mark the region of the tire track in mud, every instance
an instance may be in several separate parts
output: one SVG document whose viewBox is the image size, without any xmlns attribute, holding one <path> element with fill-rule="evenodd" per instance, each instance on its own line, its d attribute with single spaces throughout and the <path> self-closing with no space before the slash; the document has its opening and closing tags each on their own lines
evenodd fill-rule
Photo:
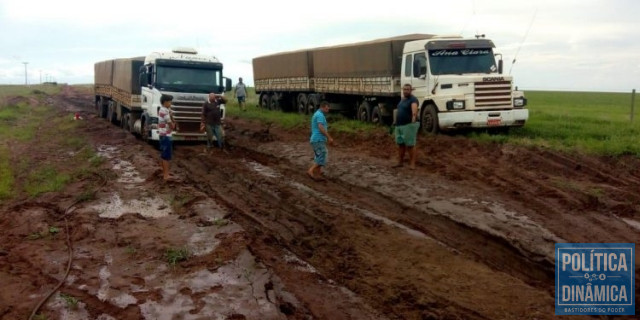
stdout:
<svg viewBox="0 0 640 320">
<path fill-rule="evenodd" d="M 522 255 L 518 248 L 500 238 L 441 216 L 425 214 L 417 210 L 403 206 L 374 192 L 333 179 L 325 184 L 316 184 L 292 168 L 296 166 L 268 155 L 244 148 L 235 148 L 230 157 L 222 154 L 198 158 L 196 150 L 184 150 L 189 161 L 179 161 L 180 167 L 190 172 L 190 179 L 209 193 L 213 193 L 229 206 L 234 207 L 245 228 L 253 230 L 258 237 L 282 246 L 308 260 L 314 267 L 380 306 L 384 312 L 400 317 L 441 317 L 454 314 L 467 319 L 494 319 L 506 316 L 496 313 L 495 299 L 511 305 L 505 294 L 517 287 L 518 294 L 525 294 L 540 312 L 553 301 L 548 284 L 549 278 L 553 279 L 552 267 L 542 259 L 528 258 Z M 363 210 L 404 224 L 428 237 L 417 237 L 395 227 L 362 214 Z M 258 172 L 246 162 L 256 162 L 272 171 L 267 174 Z M 531 316 L 531 309 L 512 311 L 522 318 Z M 465 292 L 463 299 L 448 297 L 450 291 Z M 491 303 L 479 303 L 488 291 L 493 293 Z M 472 289 L 485 281 L 489 281 L 481 292 Z M 456 272 L 464 274 L 463 281 L 454 280 Z M 456 261 L 442 266 L 440 262 L 452 259 Z M 383 252 L 392 253 L 387 257 L 380 257 Z M 223 172 L 210 168 L 225 168 Z"/>
<path fill-rule="evenodd" d="M 634 221 L 624 220 L 639 216 L 640 194 L 636 193 L 640 186 L 640 175 L 630 170 L 622 174 L 615 167 L 617 161 L 610 164 L 579 155 L 565 155 L 542 150 L 518 148 L 517 152 L 509 146 L 491 145 L 471 157 L 461 157 L 459 147 L 449 143 L 447 147 L 457 149 L 453 154 L 442 151 L 443 145 L 437 140 L 431 150 L 441 156 L 430 160 L 436 171 L 454 175 L 459 181 L 469 183 L 480 190 L 522 204 L 531 209 L 527 215 L 567 241 L 572 242 L 637 242 L 640 238 L 632 225 Z M 466 142 L 469 149 L 475 150 L 479 147 L 473 142 Z M 492 158 L 490 162 L 476 159 Z M 506 191 L 497 195 L 496 189 Z M 588 230 L 588 232 L 577 232 L 577 230 Z"/>
</svg>

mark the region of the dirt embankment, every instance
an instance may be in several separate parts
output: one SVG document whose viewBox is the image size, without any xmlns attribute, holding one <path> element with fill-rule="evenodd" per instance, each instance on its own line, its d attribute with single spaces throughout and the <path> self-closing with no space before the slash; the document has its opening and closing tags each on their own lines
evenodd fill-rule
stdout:
<svg viewBox="0 0 640 320">
<path fill-rule="evenodd" d="M 102 182 L 96 199 L 78 205 L 68 218 L 74 251 L 73 269 L 60 291 L 81 301 L 79 311 L 69 310 L 58 293 L 42 309 L 54 318 L 68 319 L 83 312 L 90 318 L 114 319 L 204 319 L 554 319 L 554 242 L 636 242 L 640 236 L 638 158 L 611 159 L 500 145 L 482 144 L 457 136 L 419 137 L 419 164 L 416 170 L 390 168 L 395 153 L 392 139 L 384 133 L 372 136 L 337 135 L 338 146 L 331 149 L 326 183 L 311 181 L 303 172 L 312 160 L 306 130 L 268 129 L 241 119 L 227 119 L 229 152 L 203 153 L 200 145 L 178 145 L 172 170 L 181 180 L 169 185 L 162 184 L 156 172 L 156 150 L 92 114 L 91 97 L 68 88 L 53 104 L 65 111 L 80 110 L 88 123 L 79 134 L 88 136 L 96 151 L 108 159 L 103 165 L 110 178 Z M 1 291 L 0 318 L 24 318 L 32 306 L 62 277 L 66 260 L 65 231 L 46 239 L 24 240 L 35 231 L 58 224 L 74 193 L 94 182 L 82 181 L 61 193 L 9 206 L 3 211 L 0 259 Z M 168 249 L 188 248 L 192 256 L 172 267 L 165 261 Z"/>
</svg>

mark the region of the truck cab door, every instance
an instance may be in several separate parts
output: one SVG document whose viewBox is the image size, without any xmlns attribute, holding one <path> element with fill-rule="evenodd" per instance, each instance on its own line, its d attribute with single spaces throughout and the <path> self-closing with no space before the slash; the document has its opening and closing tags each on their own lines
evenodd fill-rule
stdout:
<svg viewBox="0 0 640 320">
<path fill-rule="evenodd" d="M 420 99 L 421 99 L 425 96 L 428 89 L 427 63 L 426 54 L 425 52 L 414 52 L 404 54 L 403 69 L 401 85 L 407 84 L 411 84 L 414 89 L 413 94 Z"/>
<path fill-rule="evenodd" d="M 424 98 L 427 94 L 428 90 L 428 85 L 427 58 L 425 52 L 417 52 L 412 55 L 412 72 L 411 83 L 414 90 L 414 95 L 420 99 Z"/>
<path fill-rule="evenodd" d="M 146 65 L 141 67 L 140 73 L 141 93 L 141 108 L 144 110 L 150 110 L 151 106 L 153 102 L 153 65 Z"/>
</svg>

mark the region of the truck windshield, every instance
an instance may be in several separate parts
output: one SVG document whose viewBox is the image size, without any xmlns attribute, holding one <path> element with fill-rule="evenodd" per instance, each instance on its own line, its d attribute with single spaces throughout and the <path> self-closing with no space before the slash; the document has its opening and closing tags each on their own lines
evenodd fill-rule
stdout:
<svg viewBox="0 0 640 320">
<path fill-rule="evenodd" d="M 471 49 L 447 49 L 429 50 L 430 71 L 433 75 L 454 74 L 481 73 L 495 73 L 498 71 L 495 63 L 493 52 L 491 48 L 475 48 Z"/>
<path fill-rule="evenodd" d="M 178 92 L 201 93 L 208 93 L 212 92 L 219 93 L 223 90 L 221 70 L 212 69 L 194 68 L 166 66 L 157 66 L 155 86 L 160 90 Z"/>
</svg>

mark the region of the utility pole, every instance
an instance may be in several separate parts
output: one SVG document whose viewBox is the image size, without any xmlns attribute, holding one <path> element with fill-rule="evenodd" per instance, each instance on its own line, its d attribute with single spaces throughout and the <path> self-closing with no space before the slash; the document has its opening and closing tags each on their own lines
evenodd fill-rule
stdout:
<svg viewBox="0 0 640 320">
<path fill-rule="evenodd" d="M 25 85 L 28 85 L 27 70 L 27 66 L 28 62 L 21 62 L 24 64 L 25 68 Z"/>
<path fill-rule="evenodd" d="M 39 70 L 39 81 L 41 85 L 42 83 L 42 70 Z"/>
</svg>

